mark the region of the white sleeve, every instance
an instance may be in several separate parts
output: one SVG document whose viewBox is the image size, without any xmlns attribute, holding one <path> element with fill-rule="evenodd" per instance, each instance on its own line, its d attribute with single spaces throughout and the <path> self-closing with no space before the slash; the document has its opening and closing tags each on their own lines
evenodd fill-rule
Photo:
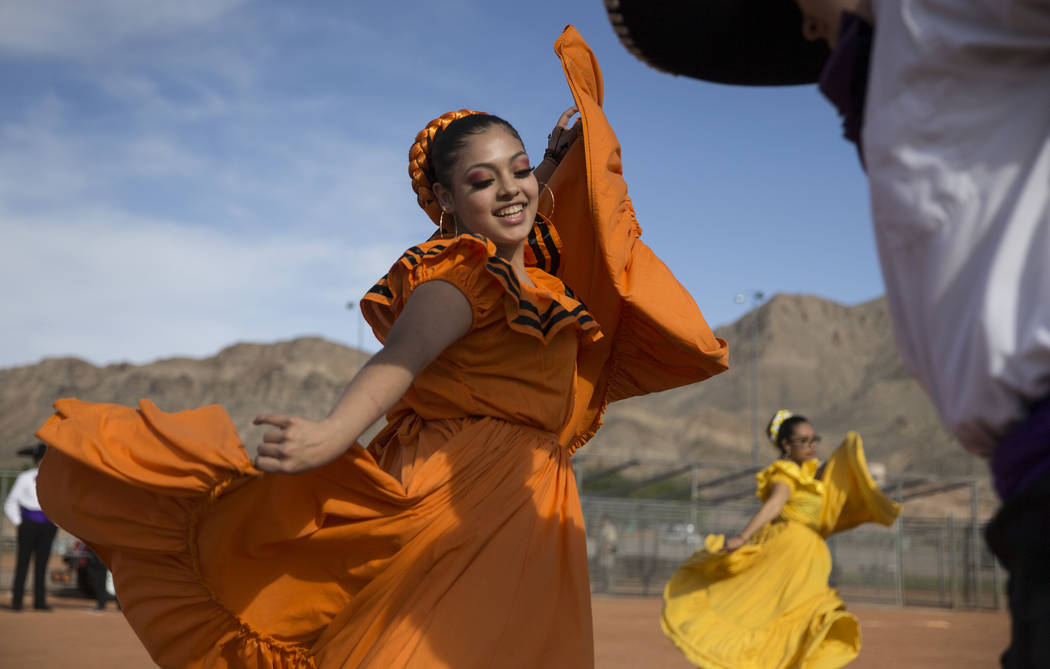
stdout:
<svg viewBox="0 0 1050 669">
<path fill-rule="evenodd" d="M 1044 47 L 1050 42 L 1050 0 L 982 0 L 978 3 L 1003 28 L 1030 39 L 1041 41 Z"/>
<path fill-rule="evenodd" d="M 869 177 L 872 219 L 896 340 L 902 358 L 932 398 L 944 424 L 966 449 L 989 457 L 1005 436 L 1028 415 L 1031 406 L 1050 395 L 1050 208 L 1050 121 L 1050 0 L 982 0 L 948 3 L 938 0 L 876 0 L 874 43 L 862 141 Z"/>
<path fill-rule="evenodd" d="M 15 527 L 19 526 L 22 521 L 19 501 L 20 490 L 25 487 L 28 480 L 22 473 L 16 479 L 13 486 L 4 503 L 4 512 L 7 517 Z"/>
</svg>

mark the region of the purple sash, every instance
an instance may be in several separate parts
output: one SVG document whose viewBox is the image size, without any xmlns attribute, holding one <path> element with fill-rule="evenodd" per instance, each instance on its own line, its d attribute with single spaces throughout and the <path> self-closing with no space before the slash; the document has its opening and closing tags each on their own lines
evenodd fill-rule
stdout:
<svg viewBox="0 0 1050 669">
<path fill-rule="evenodd" d="M 50 522 L 42 510 L 31 510 L 24 507 L 20 507 L 22 520 L 25 521 L 29 521 L 37 523 L 48 523 Z"/>
<path fill-rule="evenodd" d="M 1019 425 L 1003 440 L 997 446 L 991 460 L 991 465 L 996 491 L 1004 502 L 1033 483 L 1050 469 L 1050 399 L 1046 399 L 1035 405 L 1026 420 Z"/>
</svg>

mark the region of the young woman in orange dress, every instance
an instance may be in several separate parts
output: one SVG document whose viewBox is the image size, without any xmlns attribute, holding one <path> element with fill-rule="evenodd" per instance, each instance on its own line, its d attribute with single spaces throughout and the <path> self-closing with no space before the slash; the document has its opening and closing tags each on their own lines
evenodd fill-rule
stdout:
<svg viewBox="0 0 1050 669">
<path fill-rule="evenodd" d="M 555 44 L 576 104 L 555 127 L 545 161 L 534 171 L 518 134 L 499 117 L 465 111 L 445 115 L 422 130 L 410 153 L 410 172 L 419 203 L 439 229 L 431 239 L 408 250 L 363 299 L 363 311 L 384 346 L 355 377 L 325 420 L 263 414 L 256 421 L 269 426 L 253 463 L 222 408 L 215 406 L 169 415 L 144 399 L 136 409 L 64 399 L 38 434 L 52 447 L 40 473 L 40 497 L 48 516 L 89 543 L 110 567 L 126 617 L 157 663 L 165 667 L 327 668 L 332 667 L 566 667 L 594 666 L 585 533 L 570 456 L 595 433 L 609 401 L 699 381 L 727 369 L 727 345 L 713 335 L 690 295 L 643 243 L 622 176 L 618 142 L 601 109 L 603 86 L 597 61 L 571 26 Z M 355 441 L 370 423 L 385 414 L 388 424 L 366 448 Z M 581 120 L 570 130 L 567 119 L 577 110 Z"/>
<path fill-rule="evenodd" d="M 852 431 L 822 466 L 815 457 L 820 438 L 806 418 L 781 409 L 770 422 L 767 434 L 781 456 L 757 475 L 757 495 L 764 503 L 738 535 L 725 539 L 723 535 L 708 535 L 704 546 L 673 575 L 665 589 L 662 628 L 692 663 L 708 669 L 753 669 L 831 668 L 845 666 L 857 656 L 860 648 L 860 626 L 828 583 L 832 564 L 825 537 L 868 521 L 891 526 L 900 511 L 899 506 L 884 496 L 869 474 L 860 437 Z"/>
</svg>

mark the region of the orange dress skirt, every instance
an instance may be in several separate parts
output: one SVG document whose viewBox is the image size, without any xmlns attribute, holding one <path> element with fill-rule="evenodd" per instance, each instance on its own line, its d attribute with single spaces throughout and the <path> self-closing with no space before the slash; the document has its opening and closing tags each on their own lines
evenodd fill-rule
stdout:
<svg viewBox="0 0 1050 669">
<path fill-rule="evenodd" d="M 63 399 L 37 436 L 51 445 L 37 479 L 41 502 L 49 518 L 89 543 L 109 566 L 127 619 L 156 662 L 165 667 L 333 668 L 338 667 L 593 667 L 585 532 L 570 457 L 597 430 L 606 402 L 698 381 L 727 369 L 727 344 L 714 337 L 690 296 L 642 242 L 621 174 L 618 143 L 601 110 L 602 81 L 596 60 L 571 26 L 555 45 L 581 114 L 584 132 L 550 182 L 558 203 L 557 219 L 537 222 L 526 251 L 531 285 L 520 283 L 486 238 L 473 235 L 428 242 L 408 250 L 362 301 L 365 315 L 382 341 L 413 289 L 429 279 L 456 284 L 472 303 L 473 328 L 419 375 L 388 417 L 388 425 L 366 449 L 358 445 L 319 470 L 291 477 L 257 472 L 223 409 L 217 405 L 169 415 L 145 399 L 135 408 Z"/>
</svg>

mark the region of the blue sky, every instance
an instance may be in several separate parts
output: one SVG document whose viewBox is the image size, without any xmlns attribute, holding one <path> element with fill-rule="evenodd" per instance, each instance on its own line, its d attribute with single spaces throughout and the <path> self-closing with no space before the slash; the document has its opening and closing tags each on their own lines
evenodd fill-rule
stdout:
<svg viewBox="0 0 1050 669">
<path fill-rule="evenodd" d="M 74 355 L 98 364 L 120 361 L 144 362 L 174 355 L 207 356 L 236 341 L 266 342 L 312 334 L 373 350 L 377 345 L 345 303 L 357 300 L 406 248 L 430 235 L 433 226 L 415 203 L 407 175 L 407 151 L 417 131 L 437 114 L 464 107 L 494 112 L 513 122 L 538 160 L 551 125 L 572 101 L 551 46 L 566 24 L 574 24 L 595 51 L 606 82 L 605 109 L 623 145 L 624 170 L 646 240 L 692 293 L 713 326 L 735 321 L 749 306 L 733 302 L 741 290 L 815 294 L 850 305 L 882 294 L 862 171 L 831 107 L 812 86 L 768 89 L 735 88 L 673 77 L 645 66 L 619 45 L 600 0 L 542 0 L 526 4 L 447 0 L 436 2 L 190 0 L 149 4 L 133 0 L 0 0 L 0 236 L 4 260 L 0 273 L 5 295 L 0 332 L 0 368 L 26 364 L 51 356 Z"/>
</svg>

